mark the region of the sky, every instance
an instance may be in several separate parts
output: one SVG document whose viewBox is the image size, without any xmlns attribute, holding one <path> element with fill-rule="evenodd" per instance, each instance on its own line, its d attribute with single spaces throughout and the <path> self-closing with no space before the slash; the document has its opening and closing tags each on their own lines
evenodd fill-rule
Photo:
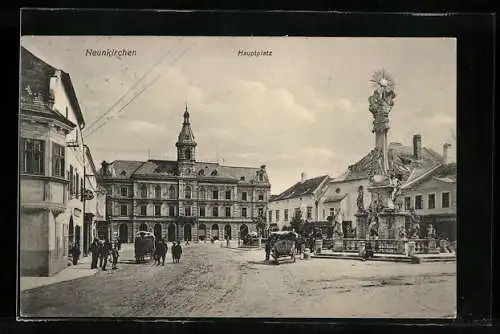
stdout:
<svg viewBox="0 0 500 334">
<path fill-rule="evenodd" d="M 322 175 L 338 176 L 374 147 L 375 138 L 371 131 L 373 118 L 368 109 L 368 98 L 372 92 L 369 81 L 375 71 L 384 69 L 393 76 L 396 86 L 395 104 L 390 114 L 389 141 L 411 146 L 413 134 L 422 134 L 422 146 L 431 148 L 440 153 L 445 142 L 453 144 L 448 153 L 451 161 L 456 160 L 456 40 L 451 38 L 393 38 L 191 37 L 23 36 L 20 44 L 49 64 L 70 74 L 85 119 L 84 140 L 90 148 L 97 166 L 104 160 L 146 160 L 150 158 L 176 159 L 175 143 L 183 121 L 182 117 L 186 104 L 190 113 L 191 124 L 197 143 L 196 160 L 210 162 L 223 161 L 223 165 L 256 167 L 266 165 L 271 184 L 271 194 L 278 194 L 299 181 L 302 171 L 309 178 Z M 91 56 L 85 51 L 111 49 L 136 51 L 130 56 Z M 272 51 L 270 56 L 237 56 L 239 51 Z"/>
</svg>

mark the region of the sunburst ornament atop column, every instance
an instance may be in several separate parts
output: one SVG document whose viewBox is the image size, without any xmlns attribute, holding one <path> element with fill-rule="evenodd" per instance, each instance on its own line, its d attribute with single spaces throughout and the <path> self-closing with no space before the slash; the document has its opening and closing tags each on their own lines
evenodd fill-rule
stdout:
<svg viewBox="0 0 500 334">
<path fill-rule="evenodd" d="M 396 95 L 395 90 L 395 82 L 391 75 L 383 69 L 380 71 L 375 72 L 370 80 L 370 83 L 374 93 L 368 98 L 369 106 L 369 110 L 372 114 L 374 119 L 372 132 L 375 132 L 375 149 L 378 162 L 376 165 L 380 167 L 376 174 L 385 175 L 388 169 L 388 156 L 387 158 L 388 144 L 387 135 L 389 128 L 389 114 L 392 109 Z"/>
</svg>

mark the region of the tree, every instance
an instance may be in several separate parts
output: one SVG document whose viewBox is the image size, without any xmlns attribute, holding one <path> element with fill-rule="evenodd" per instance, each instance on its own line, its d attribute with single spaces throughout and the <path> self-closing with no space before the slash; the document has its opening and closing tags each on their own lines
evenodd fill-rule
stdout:
<svg viewBox="0 0 500 334">
<path fill-rule="evenodd" d="M 256 227 L 260 237 L 261 235 L 262 237 L 265 227 L 266 229 L 266 224 L 262 218 L 263 217 L 259 217 L 257 220 L 257 222 Z"/>
<path fill-rule="evenodd" d="M 304 221 L 302 218 L 302 214 L 301 210 L 297 210 L 295 214 L 290 223 L 291 228 L 295 230 L 296 231 L 294 232 L 301 233 L 302 230 L 304 225 Z"/>
</svg>

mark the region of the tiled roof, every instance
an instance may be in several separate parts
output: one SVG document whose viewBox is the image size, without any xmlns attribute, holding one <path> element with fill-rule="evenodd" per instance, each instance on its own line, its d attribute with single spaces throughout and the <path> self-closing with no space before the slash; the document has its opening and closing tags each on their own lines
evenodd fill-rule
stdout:
<svg viewBox="0 0 500 334">
<path fill-rule="evenodd" d="M 127 179 L 131 177 L 138 177 L 175 176 L 177 173 L 177 161 L 169 160 L 129 161 L 117 160 L 109 164 L 110 175 L 104 177 L 112 178 Z M 198 177 L 209 179 L 231 179 L 235 181 L 246 183 L 250 183 L 258 181 L 258 175 L 262 168 L 225 166 L 216 163 L 202 162 L 196 162 L 195 167 L 195 172 Z M 268 182 L 267 176 L 264 172 L 264 183 Z"/>
<path fill-rule="evenodd" d="M 273 200 L 274 201 L 289 199 L 298 197 L 303 196 L 312 195 L 316 189 L 320 186 L 323 181 L 328 178 L 328 175 L 321 176 L 305 180 L 304 182 L 298 182 L 294 185 L 275 197 Z"/>
<path fill-rule="evenodd" d="M 55 75 L 58 70 L 40 59 L 34 55 L 25 48 L 21 46 L 21 94 L 20 98 L 21 102 L 21 108 L 31 111 L 41 112 L 53 116 L 58 113 L 54 111 L 48 106 L 51 99 L 50 94 L 50 80 Z M 80 124 L 84 125 L 84 120 L 69 74 L 60 70 L 62 81 L 72 107 Z M 60 114 L 56 117 L 63 116 Z"/>
<path fill-rule="evenodd" d="M 417 160 L 413 155 L 413 146 L 404 146 L 398 143 L 391 143 L 388 150 L 389 168 L 394 170 L 402 176 L 403 182 L 409 182 L 421 176 L 440 165 L 443 161 L 441 156 L 433 150 L 426 148 L 422 148 L 422 159 Z M 369 167 L 376 156 L 375 150 L 372 150 L 360 160 L 346 169 L 348 170 L 334 180 L 337 181 L 343 181 L 367 178 L 369 173 Z"/>
<path fill-rule="evenodd" d="M 120 160 L 116 160 L 109 164 L 108 171 L 109 169 L 110 174 L 104 175 L 101 167 L 99 173 L 101 178 L 124 179 L 129 179 L 137 169 L 145 163 L 142 161 L 134 161 Z"/>
</svg>

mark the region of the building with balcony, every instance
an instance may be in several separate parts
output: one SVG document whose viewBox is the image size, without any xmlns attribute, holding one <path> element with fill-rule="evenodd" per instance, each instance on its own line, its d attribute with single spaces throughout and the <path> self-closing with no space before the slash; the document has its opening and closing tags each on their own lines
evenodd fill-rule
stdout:
<svg viewBox="0 0 500 334">
<path fill-rule="evenodd" d="M 106 210 L 109 224 L 108 235 L 118 232 L 121 242 L 133 242 L 135 234 L 139 231 L 153 231 L 155 235 L 169 241 L 178 240 L 201 240 L 213 238 L 218 239 L 227 238 L 236 239 L 256 230 L 257 221 L 265 221 L 265 215 L 269 198 L 270 186 L 265 166 L 255 167 L 241 167 L 225 166 L 218 163 L 202 162 L 196 160 L 196 142 L 190 125 L 190 115 L 186 107 L 183 124 L 176 144 L 177 150 L 177 160 L 122 161 L 118 160 L 111 163 L 101 162 L 98 181 L 107 191 Z"/>
<path fill-rule="evenodd" d="M 67 265 L 68 250 L 75 241 L 82 245 L 83 237 L 82 231 L 84 216 L 82 191 L 83 187 L 85 154 L 82 133 L 85 123 L 69 74 L 48 64 L 35 56 L 26 49 L 21 48 L 20 135 L 19 144 L 20 190 L 19 241 L 21 275 L 48 276 L 56 273 Z"/>
</svg>

